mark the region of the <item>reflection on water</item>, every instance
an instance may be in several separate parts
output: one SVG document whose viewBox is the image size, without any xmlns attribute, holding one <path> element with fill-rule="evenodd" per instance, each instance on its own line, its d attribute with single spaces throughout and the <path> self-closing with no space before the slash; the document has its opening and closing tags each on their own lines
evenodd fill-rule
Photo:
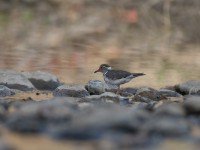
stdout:
<svg viewBox="0 0 200 150">
<path fill-rule="evenodd" d="M 73 50 L 69 51 L 63 50 L 51 49 L 43 51 L 33 51 L 35 50 L 27 51 L 18 51 L 20 50 L 12 51 L 2 51 L 0 57 L 1 61 L 0 66 L 3 69 L 13 69 L 21 71 L 24 70 L 42 70 L 51 72 L 59 77 L 62 82 L 71 83 L 81 83 L 83 84 L 92 79 L 96 79 L 103 80 L 102 74 L 94 74 L 94 70 L 96 70 L 99 66 L 99 64 L 108 63 L 116 69 L 121 69 L 134 72 L 143 72 L 147 75 L 136 79 L 128 83 L 123 86 L 137 86 L 141 85 L 150 86 L 158 88 L 167 85 L 173 85 L 180 82 L 187 80 L 194 79 L 199 79 L 200 67 L 200 51 L 194 47 L 189 50 L 183 51 L 177 51 L 173 50 L 165 51 L 141 51 L 137 49 L 132 49 L 122 50 L 116 47 L 110 47 L 100 50 L 95 50 L 90 48 L 82 50 Z"/>
</svg>

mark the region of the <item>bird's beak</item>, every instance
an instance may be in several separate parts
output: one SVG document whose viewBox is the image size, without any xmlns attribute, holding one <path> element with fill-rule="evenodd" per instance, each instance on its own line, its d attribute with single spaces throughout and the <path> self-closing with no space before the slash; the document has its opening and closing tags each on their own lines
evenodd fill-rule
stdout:
<svg viewBox="0 0 200 150">
<path fill-rule="evenodd" d="M 101 72 L 101 71 L 100 67 L 98 70 L 94 71 L 94 73 Z"/>
</svg>

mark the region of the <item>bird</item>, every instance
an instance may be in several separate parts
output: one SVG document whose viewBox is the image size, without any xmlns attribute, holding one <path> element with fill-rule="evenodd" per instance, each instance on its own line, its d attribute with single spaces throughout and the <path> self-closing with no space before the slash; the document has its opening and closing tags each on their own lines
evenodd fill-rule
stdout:
<svg viewBox="0 0 200 150">
<path fill-rule="evenodd" d="M 120 85 L 123 84 L 124 84 L 132 80 L 133 78 L 145 75 L 147 74 L 141 73 L 132 73 L 127 71 L 121 70 L 116 70 L 112 69 L 112 67 L 110 65 L 106 64 L 101 64 L 97 70 L 95 71 L 94 72 L 94 73 L 101 72 L 103 74 L 104 80 L 107 85 L 116 86 L 117 86 L 117 95 L 120 91 Z"/>
</svg>

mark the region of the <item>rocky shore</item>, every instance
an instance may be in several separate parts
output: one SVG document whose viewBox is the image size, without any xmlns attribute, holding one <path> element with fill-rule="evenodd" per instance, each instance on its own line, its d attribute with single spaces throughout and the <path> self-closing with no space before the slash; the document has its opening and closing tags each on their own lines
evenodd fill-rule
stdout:
<svg viewBox="0 0 200 150">
<path fill-rule="evenodd" d="M 30 72 L 21 72 L 1 70 L 0 75 L 0 122 L 2 127 L 7 129 L 11 132 L 19 134 L 39 135 L 43 135 L 54 140 L 88 142 L 96 141 L 96 145 L 93 149 L 111 149 L 115 150 L 128 149 L 160 149 L 160 145 L 165 141 L 171 139 L 180 141 L 183 143 L 192 143 L 197 149 L 200 141 L 200 81 L 194 80 L 170 86 L 167 86 L 160 89 L 154 89 L 150 87 L 143 86 L 139 87 L 129 87 L 121 89 L 119 96 L 115 94 L 115 89 L 109 89 L 104 82 L 96 80 L 91 80 L 84 85 L 61 83 L 56 76 L 42 71 Z M 7 145 L 0 139 L 0 149 L 15 149 L 15 145 L 6 140 Z M 28 94 L 31 92 L 39 97 L 44 94 L 49 95 L 49 98 L 40 100 L 36 99 Z M 26 94 L 27 98 L 22 99 L 17 95 L 22 92 Z"/>
</svg>

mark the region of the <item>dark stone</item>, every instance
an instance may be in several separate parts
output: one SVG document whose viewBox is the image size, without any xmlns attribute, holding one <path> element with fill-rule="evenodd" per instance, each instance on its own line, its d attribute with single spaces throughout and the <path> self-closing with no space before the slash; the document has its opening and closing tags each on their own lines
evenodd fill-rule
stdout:
<svg viewBox="0 0 200 150">
<path fill-rule="evenodd" d="M 7 112 L 4 106 L 0 105 L 0 121 L 4 121 L 4 120 L 6 116 Z"/>
<path fill-rule="evenodd" d="M 175 87 L 177 92 L 181 93 L 182 95 L 193 94 L 200 94 L 200 81 L 198 80 L 191 80 L 177 85 Z"/>
<path fill-rule="evenodd" d="M 147 103 L 141 102 L 134 102 L 132 106 L 131 105 L 131 109 L 137 109 L 135 110 L 140 109 L 147 109 L 145 108 L 149 105 Z"/>
<path fill-rule="evenodd" d="M 15 94 L 15 92 L 14 92 L 10 89 L 3 85 L 0 85 L 0 97 L 3 97 L 10 96 Z"/>
<path fill-rule="evenodd" d="M 132 105 L 132 103 L 130 99 L 125 97 L 119 96 L 119 104 L 124 105 L 128 105 L 126 106 Z"/>
<path fill-rule="evenodd" d="M 9 106 L 10 101 L 9 103 L 9 101 L 4 99 L 0 99 L 0 106 L 2 106 L 7 110 Z"/>
<path fill-rule="evenodd" d="M 160 89 L 158 92 L 162 95 L 166 97 L 181 97 L 182 95 L 174 91 L 165 89 Z"/>
<path fill-rule="evenodd" d="M 88 92 L 83 86 L 79 85 L 63 85 L 61 86 L 60 86 L 53 91 L 53 96 L 58 97 L 84 97 L 89 96 L 89 93 Z"/>
<path fill-rule="evenodd" d="M 103 131 L 99 130 L 94 130 L 89 127 L 81 128 L 73 127 L 71 124 L 71 126 L 64 124 L 66 125 L 53 126 L 49 126 L 47 130 L 47 134 L 56 139 L 67 139 L 82 140 L 86 140 L 90 139 L 94 140 L 100 138 L 101 136 Z"/>
<path fill-rule="evenodd" d="M 145 108 L 150 111 L 154 111 L 159 102 L 155 101 L 152 101 L 148 102 L 146 107 Z"/>
<path fill-rule="evenodd" d="M 0 73 L 0 85 L 4 85 L 9 88 L 11 89 L 15 89 L 23 91 L 29 91 L 34 89 L 34 86 L 32 84 L 25 76 L 18 72 L 14 71 L 7 71 L 9 70 L 5 71 L 1 70 Z"/>
<path fill-rule="evenodd" d="M 168 103 L 170 104 L 166 104 L 162 105 L 155 110 L 154 115 L 157 116 L 164 116 L 179 117 L 184 117 L 185 115 L 185 111 L 182 106 L 176 103 Z"/>
<path fill-rule="evenodd" d="M 190 127 L 187 121 L 183 118 L 176 118 L 167 116 L 164 116 L 160 117 L 156 117 L 154 118 L 145 125 L 150 135 L 151 134 L 158 134 L 164 136 L 170 136 L 175 137 L 184 136 L 188 135 L 190 131 Z"/>
<path fill-rule="evenodd" d="M 97 105 L 95 104 L 94 106 L 90 107 L 89 111 L 83 110 L 85 111 L 82 111 L 73 119 L 71 121 L 68 125 L 59 126 L 51 128 L 48 131 L 51 136 L 56 138 L 67 139 L 94 139 L 99 138 L 103 136 L 107 133 L 112 131 L 114 133 L 118 132 L 131 133 L 133 134 L 138 132 L 141 126 L 141 124 L 143 124 L 149 119 L 149 115 L 147 112 L 143 111 L 135 111 L 131 109 L 125 109 L 126 107 L 119 106 L 115 105 Z"/>
<path fill-rule="evenodd" d="M 88 81 L 87 85 L 85 87 L 88 91 L 90 94 L 94 95 L 98 95 L 104 93 L 105 91 L 106 86 L 104 82 L 97 80 L 91 80 L 89 81 Z"/>
<path fill-rule="evenodd" d="M 148 133 L 151 134 L 158 134 L 164 136 L 171 136 L 176 137 L 188 135 L 190 132 L 190 126 L 186 119 L 185 118 L 185 113 L 184 109 L 180 105 L 173 103 L 169 104 L 162 105 L 156 109 L 156 111 L 152 114 L 152 118 L 144 125 L 144 129 L 147 129 Z"/>
<path fill-rule="evenodd" d="M 39 90 L 53 90 L 57 88 L 59 85 L 60 87 L 60 83 L 58 79 L 55 75 L 45 72 L 41 71 L 36 71 L 34 72 L 22 72 L 22 73 L 35 87 L 36 88 Z"/>
<path fill-rule="evenodd" d="M 80 99 L 79 102 L 106 102 L 111 103 L 116 102 L 114 103 L 119 103 L 120 100 L 118 95 L 115 94 L 110 92 L 106 92 L 100 95 L 93 95 L 85 97 Z"/>
<path fill-rule="evenodd" d="M 94 109 L 94 104 L 96 103 L 83 102 L 82 103 L 78 103 L 78 106 L 81 111 L 84 110 L 89 111 Z"/>
<path fill-rule="evenodd" d="M 143 88 L 141 87 L 126 87 L 128 88 L 124 88 L 120 90 L 120 95 L 126 97 L 130 97 L 135 95 L 138 89 Z"/>
<path fill-rule="evenodd" d="M 16 110 L 24 106 L 25 105 L 33 103 L 36 103 L 34 100 L 26 99 L 22 100 L 16 100 L 9 102 L 9 106 L 8 104 L 10 110 L 11 109 Z"/>
<path fill-rule="evenodd" d="M 6 121 L 6 125 L 9 129 L 20 132 L 43 132 L 45 131 L 48 124 L 52 124 L 57 125 L 60 123 L 65 123 L 69 121 L 74 113 L 77 112 L 78 107 L 76 104 L 71 102 L 71 100 L 65 99 L 51 99 L 53 100 L 48 100 L 39 102 L 31 103 L 27 103 L 14 112 L 9 114 L 7 117 Z"/>
<path fill-rule="evenodd" d="M 142 88 L 138 89 L 133 99 L 133 101 L 137 101 L 144 102 L 148 103 L 152 101 L 157 101 L 166 99 L 166 97 L 160 94 L 158 91 L 151 88 L 150 88 L 144 87 L 146 88 Z"/>
<path fill-rule="evenodd" d="M 188 95 L 189 96 L 185 96 L 185 101 L 184 99 L 183 105 L 185 109 L 188 114 L 200 114 L 200 96 L 196 96 Z"/>
</svg>

